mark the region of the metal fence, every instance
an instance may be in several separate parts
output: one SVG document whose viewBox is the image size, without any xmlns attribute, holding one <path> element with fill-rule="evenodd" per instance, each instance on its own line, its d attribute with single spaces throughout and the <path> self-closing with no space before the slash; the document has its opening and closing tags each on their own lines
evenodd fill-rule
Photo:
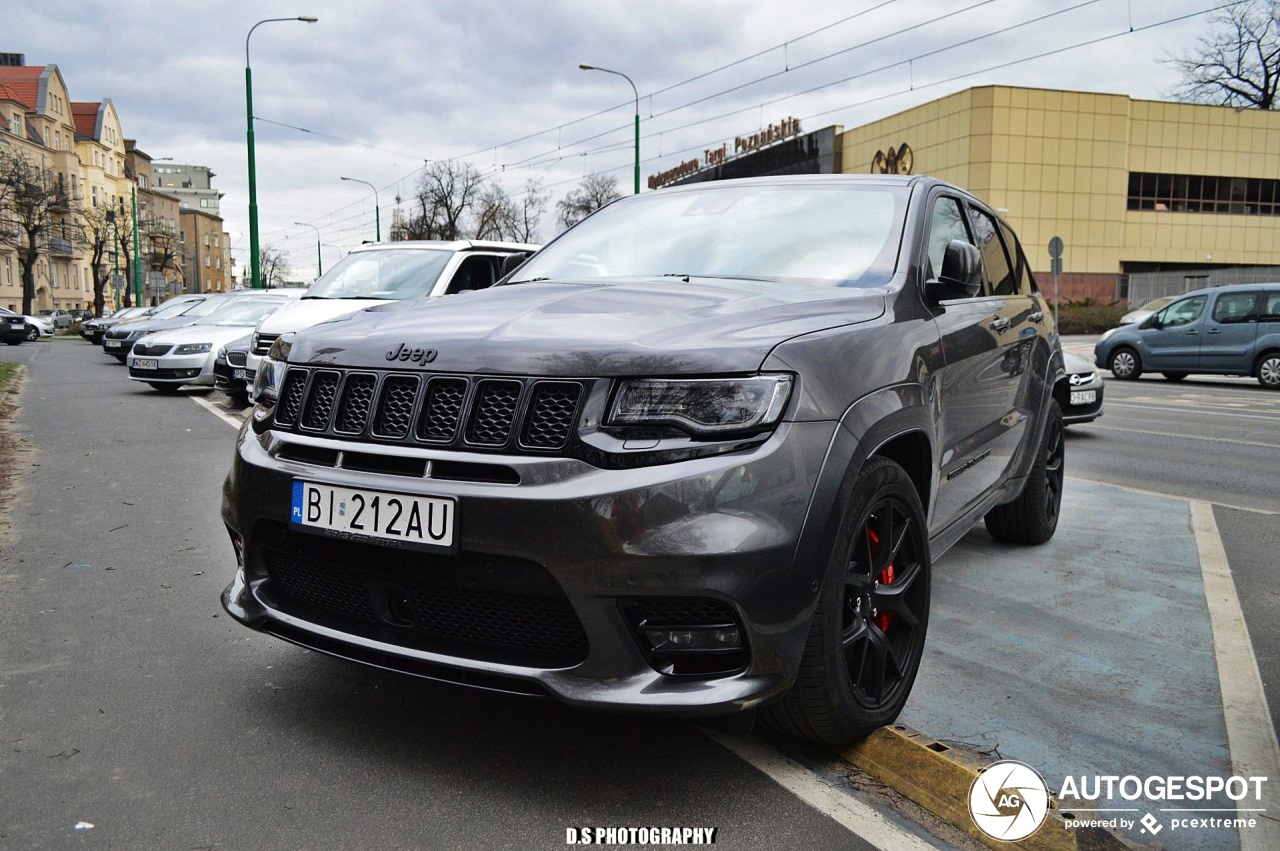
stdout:
<svg viewBox="0 0 1280 851">
<path fill-rule="evenodd" d="M 1127 302 L 1132 307 L 1136 307 L 1163 296 L 1178 295 L 1198 289 L 1238 284 L 1280 282 L 1280 267 L 1272 266 L 1236 267 L 1199 271 L 1185 271 L 1146 273 L 1133 273 L 1128 276 Z"/>
</svg>

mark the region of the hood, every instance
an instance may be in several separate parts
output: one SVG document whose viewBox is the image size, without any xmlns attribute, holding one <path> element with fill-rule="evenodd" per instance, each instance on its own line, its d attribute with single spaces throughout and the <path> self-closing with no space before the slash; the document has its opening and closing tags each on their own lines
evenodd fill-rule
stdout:
<svg viewBox="0 0 1280 851">
<path fill-rule="evenodd" d="M 334 299 L 304 298 L 298 301 L 286 304 L 266 318 L 258 325 L 257 332 L 277 335 L 300 331 L 327 320 L 348 315 L 372 307 L 390 303 L 386 300 L 364 299 Z"/>
<path fill-rule="evenodd" d="M 110 327 L 107 336 L 114 339 L 121 339 L 136 331 L 142 331 L 144 336 L 163 330 L 188 326 L 196 323 L 199 317 L 187 317 L 180 316 L 169 319 L 157 320 L 150 319 L 127 320 Z"/>
<path fill-rule="evenodd" d="M 239 340 L 252 330 L 252 326 L 222 326 L 206 324 L 204 325 L 193 325 L 145 335 L 144 338 L 152 345 L 173 345 L 211 343 L 214 351 L 225 343 Z"/>
<path fill-rule="evenodd" d="M 789 338 L 819 330 L 873 320 L 884 313 L 884 296 L 878 292 L 753 281 L 730 281 L 695 277 L 688 283 L 679 279 L 630 279 L 613 282 L 542 282 L 503 286 L 444 297 L 391 304 L 312 328 L 295 338 L 289 361 L 378 368 L 420 368 L 415 362 L 389 357 L 402 348 L 434 350 L 436 358 L 426 366 L 432 371 L 569 376 L 670 375 L 745 372 L 756 370 L 774 346 Z"/>
</svg>

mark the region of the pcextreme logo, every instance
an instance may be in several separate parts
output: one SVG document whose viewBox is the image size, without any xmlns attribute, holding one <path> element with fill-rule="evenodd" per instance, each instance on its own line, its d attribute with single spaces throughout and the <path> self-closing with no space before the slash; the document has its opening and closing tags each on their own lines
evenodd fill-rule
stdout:
<svg viewBox="0 0 1280 851">
<path fill-rule="evenodd" d="M 999 841 L 1016 842 L 1034 834 L 1044 822 L 1049 808 L 1049 794 L 1047 785 L 1041 775 L 1031 767 L 1015 760 L 1004 760 L 988 766 L 979 773 L 971 787 L 969 798 L 969 811 L 977 827 L 988 836 Z"/>
</svg>

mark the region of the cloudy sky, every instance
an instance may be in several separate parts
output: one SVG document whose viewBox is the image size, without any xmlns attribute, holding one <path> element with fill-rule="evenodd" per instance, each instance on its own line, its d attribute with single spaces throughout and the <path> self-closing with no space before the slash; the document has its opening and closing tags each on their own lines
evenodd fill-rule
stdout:
<svg viewBox="0 0 1280 851">
<path fill-rule="evenodd" d="M 642 100 L 642 178 L 787 116 L 799 117 L 806 132 L 833 124 L 853 127 L 973 85 L 996 83 L 1168 97 L 1177 80 L 1165 58 L 1193 48 L 1218 0 L 652 0 L 216 0 L 113 0 L 14 0 L 5 4 L 0 51 L 25 53 L 28 65 L 57 64 L 75 101 L 113 100 L 126 133 L 149 155 L 212 167 L 238 264 L 248 257 L 245 73 L 245 34 L 262 18 L 311 15 L 320 22 L 265 23 L 251 38 L 261 242 L 286 251 L 299 278 L 314 275 L 316 232 L 298 221 L 319 227 L 326 263 L 374 233 L 373 196 L 368 187 L 338 179 L 345 174 L 378 186 L 385 237 L 397 196 L 411 197 L 424 162 L 460 157 L 516 194 L 533 177 L 553 196 L 541 236 L 554 233 L 554 202 L 588 173 L 606 172 L 627 192 L 632 181 L 632 92 L 621 77 L 577 69 L 581 62 L 622 70 L 634 80 Z"/>
</svg>

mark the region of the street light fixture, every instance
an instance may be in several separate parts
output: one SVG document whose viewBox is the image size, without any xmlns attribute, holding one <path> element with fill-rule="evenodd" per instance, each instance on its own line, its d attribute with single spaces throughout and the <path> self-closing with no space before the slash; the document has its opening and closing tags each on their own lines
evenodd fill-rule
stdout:
<svg viewBox="0 0 1280 851">
<path fill-rule="evenodd" d="M 624 78 L 632 86 L 635 97 L 635 118 L 634 122 L 635 132 L 634 155 L 634 194 L 640 194 L 640 120 L 638 90 L 629 76 L 621 72 L 587 64 L 581 64 L 577 66 L 582 70 L 587 71 L 594 70 L 616 75 Z"/>
<path fill-rule="evenodd" d="M 348 177 L 340 177 L 341 180 L 361 183 L 370 187 L 374 191 L 375 197 L 375 209 L 376 239 L 377 243 L 381 241 L 380 232 L 380 222 L 379 199 L 378 191 L 374 184 L 364 180 Z"/>
<path fill-rule="evenodd" d="M 323 275 L 321 248 L 320 237 L 320 232 L 318 227 L 312 224 L 300 222 L 293 223 L 298 226 L 310 227 L 316 231 L 317 247 L 317 278 Z"/>
<path fill-rule="evenodd" d="M 253 106 L 252 101 L 252 79 L 249 48 L 249 42 L 254 30 L 263 23 L 286 21 L 300 21 L 314 24 L 318 19 L 312 16 L 299 16 L 291 18 L 274 18 L 261 20 L 251 27 L 246 37 L 246 65 L 245 70 L 246 92 L 249 207 L 250 241 L 251 285 L 255 290 L 261 288 L 257 204 Z"/>
</svg>

